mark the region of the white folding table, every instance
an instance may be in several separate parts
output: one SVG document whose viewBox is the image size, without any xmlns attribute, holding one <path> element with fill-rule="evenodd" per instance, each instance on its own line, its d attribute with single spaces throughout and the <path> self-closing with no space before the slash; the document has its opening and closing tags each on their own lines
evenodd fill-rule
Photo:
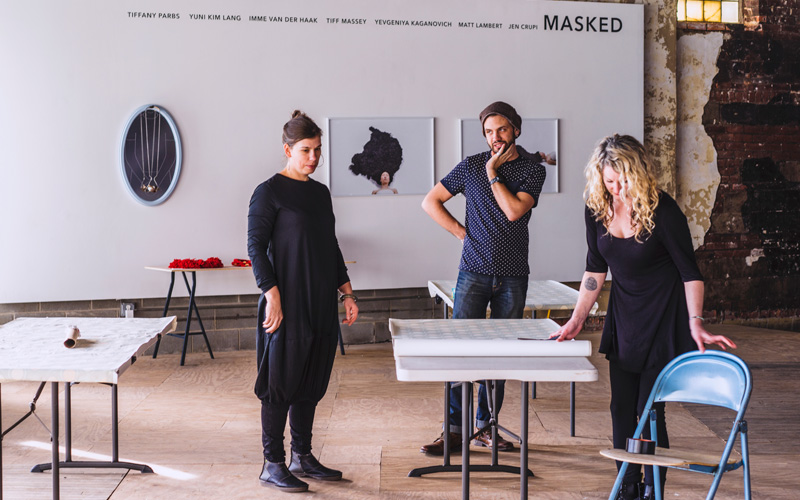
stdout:
<svg viewBox="0 0 800 500">
<path fill-rule="evenodd" d="M 521 499 L 527 499 L 528 476 L 532 475 L 528 469 L 528 412 L 527 395 L 529 382 L 548 381 L 588 382 L 597 380 L 597 370 L 588 360 L 591 350 L 591 342 L 584 340 L 561 342 L 546 340 L 560 327 L 550 319 L 527 320 L 507 319 L 406 320 L 390 319 L 389 325 L 392 336 L 397 378 L 401 381 L 434 381 L 447 382 L 445 390 L 444 421 L 446 426 L 449 419 L 449 382 L 462 382 L 462 463 L 460 467 L 449 463 L 449 432 L 444 432 L 444 465 L 413 469 L 408 476 L 419 476 L 427 473 L 462 471 L 462 499 L 469 498 L 469 471 L 500 471 L 520 474 Z M 469 440 L 471 433 L 471 424 L 468 409 L 473 381 L 502 379 L 522 381 L 521 404 L 521 440 L 519 468 L 498 465 L 496 442 L 492 448 L 492 465 L 469 465 Z"/>
<path fill-rule="evenodd" d="M 551 280 L 529 280 L 528 285 L 525 307 L 535 311 L 570 310 L 575 308 L 579 295 L 578 291 L 562 283 Z M 453 294 L 456 286 L 456 280 L 433 280 L 428 282 L 429 295 L 444 303 L 444 318 L 448 318 L 448 308 L 452 309 L 454 304 Z M 598 305 L 595 303 L 591 310 L 592 315 L 596 312 Z"/>
<path fill-rule="evenodd" d="M 41 472 L 52 468 L 53 499 L 59 499 L 59 468 L 123 468 L 152 472 L 147 465 L 119 461 L 118 434 L 117 384 L 122 373 L 150 346 L 163 335 L 175 330 L 177 318 L 173 317 L 146 319 L 61 317 L 57 318 L 19 318 L 0 327 L 0 382 L 21 381 L 42 381 L 38 395 L 46 382 L 51 382 L 51 406 L 52 463 L 36 465 L 31 472 Z M 71 455 L 71 384 L 81 382 L 103 383 L 111 386 L 112 461 L 73 461 Z M 65 461 L 59 461 L 59 407 L 58 395 L 60 382 L 65 382 Z M 76 346 L 68 350 L 64 345 L 67 327 L 75 325 L 81 333 Z M 0 500 L 2 500 L 2 446 L 0 441 Z M 21 419 L 8 430 L 14 429 Z"/>
<path fill-rule="evenodd" d="M 575 308 L 579 295 L 578 291 L 562 283 L 551 280 L 529 280 L 525 303 L 525 307 L 531 310 L 535 319 L 537 311 L 546 312 L 546 317 L 550 318 L 550 310 L 571 310 Z M 449 309 L 454 308 L 454 295 L 456 284 L 456 280 L 433 280 L 428 282 L 428 289 L 431 296 L 435 298 L 437 303 L 443 303 L 443 318 L 447 320 Z M 575 384 L 570 382 L 570 436 L 575 437 Z M 536 383 L 532 382 L 531 397 L 536 399 Z M 595 314 L 599 305 L 595 303 L 589 313 Z"/>
</svg>

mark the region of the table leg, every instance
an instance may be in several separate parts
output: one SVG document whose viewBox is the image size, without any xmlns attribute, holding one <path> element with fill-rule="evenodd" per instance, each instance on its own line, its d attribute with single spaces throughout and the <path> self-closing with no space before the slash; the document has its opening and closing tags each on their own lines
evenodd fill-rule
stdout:
<svg viewBox="0 0 800 500">
<path fill-rule="evenodd" d="M 529 414 L 527 398 L 528 388 L 528 382 L 523 381 L 521 395 L 521 437 L 522 439 L 520 455 L 520 471 L 526 471 L 528 467 L 528 422 Z M 528 474 L 520 474 L 521 478 L 520 489 L 521 500 L 527 500 L 528 496 Z"/>
<path fill-rule="evenodd" d="M 2 500 L 3 495 L 3 491 L 2 468 L 2 436 L 0 436 L 0 500 Z M 1 399 L 1 395 L 0 397 L 0 422 L 2 422 L 2 416 Z M 1 428 L 0 431 L 2 430 Z"/>
<path fill-rule="evenodd" d="M 521 444 L 521 439 L 519 436 L 503 426 L 499 424 L 499 417 L 495 409 L 496 407 L 496 381 L 486 381 L 487 392 L 491 403 L 490 407 L 491 421 L 490 425 L 493 429 L 492 465 L 497 465 L 497 456 L 498 452 L 495 445 L 499 431 L 503 431 L 507 436 Z M 481 429 L 482 432 L 485 429 Z"/>
<path fill-rule="evenodd" d="M 345 356 L 345 350 L 344 346 L 342 333 L 340 324 L 337 321 L 338 339 L 341 355 Z"/>
<path fill-rule="evenodd" d="M 180 365 L 184 366 L 187 347 L 190 335 L 202 335 L 209 351 L 210 357 L 214 360 L 214 356 L 195 300 L 196 292 L 196 271 L 181 271 L 189 296 L 189 304 L 187 312 L 187 316 L 185 332 L 183 335 L 183 345 Z M 193 310 L 200 326 L 200 331 L 192 333 L 190 330 Z M 190 287 L 186 274 L 188 272 L 190 272 L 192 277 L 192 283 Z"/>
<path fill-rule="evenodd" d="M 471 425 L 469 413 L 466 411 L 471 401 L 471 396 L 472 382 L 463 382 L 462 385 L 462 500 L 467 500 L 469 497 L 469 440 L 471 433 Z"/>
<path fill-rule="evenodd" d="M 58 382 L 51 382 L 51 417 L 52 463 L 52 479 L 53 499 L 58 500 L 60 497 L 60 488 L 59 481 L 60 477 L 59 462 L 59 423 Z"/>
<path fill-rule="evenodd" d="M 443 466 L 450 466 L 450 448 L 449 415 L 450 397 L 451 383 L 446 381 L 445 386 L 444 411 L 443 424 L 443 439 L 444 443 L 443 460 Z"/>
<path fill-rule="evenodd" d="M 490 425 L 478 431 L 482 432 L 487 428 L 491 427 L 493 435 L 492 458 L 492 464 L 493 466 L 497 465 L 498 460 L 497 459 L 498 451 L 495 445 L 499 431 L 502 431 L 512 439 L 521 444 L 521 438 L 503 426 L 499 424 L 499 417 L 494 408 L 496 408 L 496 381 L 484 381 L 486 384 L 489 401 L 491 402 L 489 407 L 491 418 Z"/>
<path fill-rule="evenodd" d="M 575 391 L 576 387 L 575 382 L 570 382 L 570 436 L 573 437 L 575 436 Z"/>
<path fill-rule="evenodd" d="M 169 309 L 172 294 L 174 286 L 175 278 L 175 273 L 171 271 L 170 276 L 170 283 L 168 291 L 166 298 L 163 312 L 162 317 L 166 317 Z M 161 338 L 160 333 L 154 348 L 153 358 L 156 359 L 157 355 L 159 349 Z"/>
<path fill-rule="evenodd" d="M 111 403 L 112 409 L 112 462 L 118 462 L 119 460 L 118 424 L 118 388 L 117 384 L 111 384 L 112 399 Z"/>
<path fill-rule="evenodd" d="M 118 385 L 107 384 L 111 386 L 112 440 L 112 461 L 73 461 L 71 454 L 71 392 L 68 383 L 65 392 L 65 424 L 66 450 L 66 459 L 62 462 L 58 462 L 58 455 L 54 455 L 53 462 L 40 464 L 33 467 L 30 472 L 42 472 L 53 469 L 55 475 L 57 468 L 123 468 L 131 470 L 137 470 L 143 473 L 151 473 L 155 472 L 148 465 L 119 461 L 118 396 Z M 58 435 L 54 433 L 55 438 Z"/>
<path fill-rule="evenodd" d="M 497 404 L 496 400 L 497 396 L 495 381 L 486 380 L 485 383 L 489 398 L 488 398 L 491 403 L 490 411 L 492 427 L 491 425 L 492 438 L 491 461 L 492 465 L 498 465 L 498 447 L 497 440 L 498 436 L 497 421 L 498 417 L 496 412 Z"/>
<path fill-rule="evenodd" d="M 190 328 L 194 302 L 194 296 L 196 288 L 196 272 L 192 272 L 192 286 L 190 287 L 186 276 L 186 272 L 182 272 L 183 279 L 190 294 L 189 299 L 189 304 L 187 312 L 187 316 L 184 336 L 183 341 L 182 351 L 180 365 L 184 366 L 187 347 L 190 334 Z"/>
<path fill-rule="evenodd" d="M 463 470 L 462 465 L 452 465 L 450 461 L 449 442 L 449 422 L 450 388 L 453 382 L 445 382 L 445 398 L 443 419 L 444 423 L 444 464 L 413 469 L 408 473 L 408 477 L 420 477 L 427 474 L 443 472 L 459 472 Z M 469 445 L 472 435 L 471 431 L 472 413 L 467 411 L 467 407 L 471 407 L 473 384 L 462 383 L 462 398 L 466 396 L 467 406 L 462 408 L 462 420 L 466 419 L 466 424 L 462 429 L 468 432 L 466 441 L 462 441 L 462 454 Z M 518 467 L 493 463 L 485 465 L 468 463 L 468 467 L 471 472 L 499 472 L 515 474 L 519 474 L 520 470 Z M 501 426 L 497 427 L 518 440 L 517 436 Z M 533 473 L 527 469 L 527 474 L 532 477 Z"/>
<path fill-rule="evenodd" d="M 68 382 L 65 383 L 65 461 L 68 462 L 72 460 L 71 451 L 72 442 L 71 429 L 71 384 Z"/>
<path fill-rule="evenodd" d="M 214 357 L 200 314 L 195 300 L 194 299 L 194 290 L 196 287 L 196 273 L 192 271 L 192 281 L 193 279 L 192 288 L 192 302 L 193 306 L 198 323 L 200 326 L 200 333 L 202 334 L 209 352 L 211 359 L 214 359 Z"/>
<path fill-rule="evenodd" d="M 189 293 L 189 304 L 187 312 L 186 326 L 183 334 L 172 333 L 166 334 L 174 337 L 183 338 L 183 343 L 181 357 L 181 366 L 185 365 L 185 358 L 190 335 L 202 335 L 208 349 L 210 357 L 214 360 L 214 355 L 195 300 L 196 290 L 196 271 L 190 271 L 180 271 L 184 281 L 186 288 Z M 162 316 L 166 317 L 168 313 L 175 280 L 175 271 L 170 274 L 170 284 Z M 200 332 L 190 332 L 193 311 L 200 327 Z M 153 358 L 156 358 L 160 344 L 161 337 L 160 334 L 154 348 Z M 190 286 L 186 273 L 191 273 L 192 283 Z"/>
</svg>

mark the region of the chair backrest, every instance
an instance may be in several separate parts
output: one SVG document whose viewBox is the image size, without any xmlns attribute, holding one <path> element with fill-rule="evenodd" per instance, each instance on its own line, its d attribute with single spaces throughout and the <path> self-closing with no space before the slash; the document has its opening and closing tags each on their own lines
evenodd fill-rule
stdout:
<svg viewBox="0 0 800 500">
<path fill-rule="evenodd" d="M 654 402 L 681 402 L 698 403 L 723 407 L 742 413 L 747 406 L 752 388 L 752 382 L 750 370 L 743 360 L 732 354 L 721 351 L 708 350 L 704 353 L 693 351 L 677 357 L 664 368 L 656 381 L 651 397 Z"/>
</svg>

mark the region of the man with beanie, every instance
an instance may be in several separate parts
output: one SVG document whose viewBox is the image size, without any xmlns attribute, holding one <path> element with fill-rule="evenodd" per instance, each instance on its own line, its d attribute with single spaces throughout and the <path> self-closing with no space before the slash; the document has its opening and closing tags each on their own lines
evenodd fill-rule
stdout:
<svg viewBox="0 0 800 500">
<path fill-rule="evenodd" d="M 547 173 L 538 154 L 528 154 L 514 144 L 521 131 L 522 120 L 514 108 L 505 102 L 497 101 L 485 108 L 479 115 L 489 151 L 465 158 L 426 195 L 422 207 L 436 222 L 463 242 L 463 247 L 454 299 L 453 319 L 468 319 L 485 318 L 487 306 L 491 308 L 491 318 L 522 318 L 527 290 L 529 270 L 528 259 L 529 234 L 528 227 L 532 208 L 536 206 Z M 477 446 L 492 446 L 489 404 L 486 386 L 482 383 L 479 390 L 476 426 L 480 432 L 474 440 Z M 452 452 L 461 448 L 461 386 L 451 388 L 449 418 L 449 445 Z M 466 215 L 464 226 L 444 207 L 445 203 L 460 192 L 466 197 Z M 442 455 L 444 451 L 443 434 L 432 443 L 422 447 L 421 452 L 433 455 Z M 495 381 L 496 414 L 503 404 L 504 381 Z M 502 451 L 513 450 L 513 444 L 498 436 L 498 449 Z"/>
</svg>

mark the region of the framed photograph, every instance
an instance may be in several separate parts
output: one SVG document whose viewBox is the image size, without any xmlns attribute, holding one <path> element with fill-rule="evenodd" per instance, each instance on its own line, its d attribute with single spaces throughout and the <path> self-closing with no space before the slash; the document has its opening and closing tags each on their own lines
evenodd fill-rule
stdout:
<svg viewBox="0 0 800 500">
<path fill-rule="evenodd" d="M 433 187 L 434 175 L 434 121 L 433 117 L 413 118 L 328 118 L 328 131 L 329 185 L 332 196 L 373 196 L 425 194 Z"/>
<path fill-rule="evenodd" d="M 521 133 L 515 143 L 522 147 L 525 152 L 532 154 L 540 151 L 545 160 L 541 163 L 546 167 L 547 174 L 542 193 L 555 193 L 559 192 L 558 175 L 558 119 L 523 119 Z M 482 133 L 480 119 L 461 119 L 461 158 L 488 151 L 489 147 Z"/>
</svg>

